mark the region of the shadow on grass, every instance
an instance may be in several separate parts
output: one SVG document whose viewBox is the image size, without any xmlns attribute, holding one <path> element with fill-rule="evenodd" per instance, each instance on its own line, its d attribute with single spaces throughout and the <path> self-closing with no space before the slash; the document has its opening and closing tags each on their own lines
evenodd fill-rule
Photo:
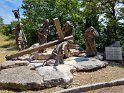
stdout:
<svg viewBox="0 0 124 93">
<path fill-rule="evenodd" d="M 14 51 L 19 49 L 16 47 L 11 47 L 6 50 L 10 51 Z"/>
<path fill-rule="evenodd" d="M 11 44 L 8 44 L 0 46 L 0 48 L 8 48 L 5 50 L 12 51 L 17 50 L 19 49 L 15 46 L 9 45 Z"/>
<path fill-rule="evenodd" d="M 108 65 L 113 67 L 116 66 L 121 67 L 119 68 L 124 68 L 124 62 L 122 61 L 108 61 L 109 64 Z"/>
<path fill-rule="evenodd" d="M 7 44 L 0 46 L 0 48 L 9 48 L 10 46 L 10 44 Z"/>
<path fill-rule="evenodd" d="M 46 88 L 33 89 L 27 89 L 24 87 L 21 89 L 15 89 L 17 88 L 13 89 L 12 89 L 8 87 L 0 87 L 0 93 L 2 90 L 2 93 L 11 93 L 11 92 L 14 93 L 12 92 L 17 93 L 26 92 L 26 93 L 30 92 L 28 93 L 32 92 L 30 93 L 35 93 L 41 91 L 39 92 L 44 93 L 42 91 L 46 90 L 44 89 Z M 47 89 L 49 89 L 48 87 Z M 4 92 L 4 91 L 5 91 L 6 92 Z"/>
<path fill-rule="evenodd" d="M 15 36 L 10 36 L 6 39 L 5 40 L 5 41 L 14 40 L 15 40 Z"/>
</svg>

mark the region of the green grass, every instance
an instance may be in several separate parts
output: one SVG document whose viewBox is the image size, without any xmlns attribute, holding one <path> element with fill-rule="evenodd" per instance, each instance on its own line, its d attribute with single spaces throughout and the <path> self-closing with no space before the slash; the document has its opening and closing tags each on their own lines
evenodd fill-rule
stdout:
<svg viewBox="0 0 124 93">
<path fill-rule="evenodd" d="M 10 39 L 10 38 L 6 36 L 1 33 L 0 34 L 0 62 L 4 62 L 5 60 L 5 56 L 11 54 L 12 54 L 16 52 L 17 52 L 17 46 L 16 48 L 15 40 L 14 39 Z"/>
</svg>

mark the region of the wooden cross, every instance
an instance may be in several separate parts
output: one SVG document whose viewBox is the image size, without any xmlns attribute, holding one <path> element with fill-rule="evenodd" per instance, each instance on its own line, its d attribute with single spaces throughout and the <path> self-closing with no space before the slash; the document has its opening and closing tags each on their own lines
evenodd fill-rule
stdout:
<svg viewBox="0 0 124 93">
<path fill-rule="evenodd" d="M 61 25 L 59 19 L 57 18 L 52 19 L 54 20 L 55 26 L 58 33 L 59 39 L 60 40 L 64 40 L 64 36 L 60 25 Z M 66 57 L 69 57 L 69 51 L 68 53 L 67 47 L 65 47 L 64 52 Z"/>
<path fill-rule="evenodd" d="M 64 36 L 61 28 L 59 19 L 57 18 L 53 19 L 54 21 L 57 32 L 58 32 L 59 40 L 63 40 L 64 38 Z"/>
</svg>

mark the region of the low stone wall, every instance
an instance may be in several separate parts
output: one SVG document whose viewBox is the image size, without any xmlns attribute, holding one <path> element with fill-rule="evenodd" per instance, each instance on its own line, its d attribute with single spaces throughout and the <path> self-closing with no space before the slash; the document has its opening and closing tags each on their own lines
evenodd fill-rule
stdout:
<svg viewBox="0 0 124 93">
<path fill-rule="evenodd" d="M 67 89 L 66 89 L 56 92 L 53 93 L 76 93 L 85 92 L 97 89 L 108 87 L 116 86 L 120 85 L 124 85 L 124 78 L 121 79 L 113 80 L 109 82 L 101 82 L 93 84 L 89 84 L 80 86 L 78 87 Z"/>
</svg>

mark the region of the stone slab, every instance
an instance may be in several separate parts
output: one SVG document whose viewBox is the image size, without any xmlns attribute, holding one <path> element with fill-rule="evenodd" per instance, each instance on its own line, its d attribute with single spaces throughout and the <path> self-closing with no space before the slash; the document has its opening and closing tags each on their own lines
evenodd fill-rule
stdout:
<svg viewBox="0 0 124 93">
<path fill-rule="evenodd" d="M 22 89 L 20 90 L 33 89 L 40 89 L 44 87 L 43 77 L 40 75 L 39 75 L 37 71 L 32 70 L 31 71 L 29 66 L 28 66 L 19 66 L 21 67 L 10 68 L 1 70 L 0 73 L 0 89 L 13 89 L 18 90 Z"/>
<path fill-rule="evenodd" d="M 20 61 L 16 60 L 16 61 L 9 60 L 9 61 L 4 62 L 0 64 L 0 70 L 5 69 L 17 67 L 21 66 L 25 66 L 29 65 L 29 62 L 27 61 Z"/>
<path fill-rule="evenodd" d="M 71 57 L 65 60 L 65 64 L 71 65 L 75 67 L 77 71 L 85 71 L 94 69 L 99 68 L 105 67 L 108 63 L 103 61 L 101 61 L 93 57 L 87 57 L 84 56 L 80 57 Z"/>
<path fill-rule="evenodd" d="M 72 49 L 70 49 L 70 52 L 71 56 L 77 56 L 82 52 L 80 50 Z"/>
<path fill-rule="evenodd" d="M 60 65 L 58 66 L 48 66 L 40 67 L 36 69 L 39 73 L 41 75 L 44 77 L 45 87 L 47 87 L 60 86 L 65 88 L 69 86 L 71 83 L 73 79 L 73 76 L 71 72 L 74 70 L 73 66 L 65 65 Z"/>
</svg>

